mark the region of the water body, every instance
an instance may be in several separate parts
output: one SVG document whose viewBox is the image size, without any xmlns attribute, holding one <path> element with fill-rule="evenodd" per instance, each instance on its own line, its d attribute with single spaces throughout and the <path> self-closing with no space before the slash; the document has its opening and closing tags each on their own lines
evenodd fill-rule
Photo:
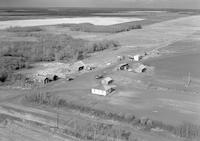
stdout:
<svg viewBox="0 0 200 141">
<path fill-rule="evenodd" d="M 43 19 L 39 19 L 21 20 L 16 20 L 4 21 L 0 21 L 0 29 L 5 29 L 9 27 L 20 26 L 20 27 L 37 26 L 49 25 L 64 24 L 73 24 L 86 23 L 90 23 L 96 25 L 111 25 L 123 23 L 127 22 L 138 21 L 144 20 L 145 19 L 138 18 L 134 18 L 110 17 L 74 17 L 72 18 L 59 18 Z"/>
</svg>

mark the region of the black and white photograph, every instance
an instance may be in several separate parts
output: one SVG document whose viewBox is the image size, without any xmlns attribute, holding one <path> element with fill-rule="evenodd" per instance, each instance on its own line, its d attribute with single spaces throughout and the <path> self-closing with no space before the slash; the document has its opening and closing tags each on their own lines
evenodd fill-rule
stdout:
<svg viewBox="0 0 200 141">
<path fill-rule="evenodd" d="M 0 141 L 200 141 L 200 0 L 0 0 Z"/>
</svg>

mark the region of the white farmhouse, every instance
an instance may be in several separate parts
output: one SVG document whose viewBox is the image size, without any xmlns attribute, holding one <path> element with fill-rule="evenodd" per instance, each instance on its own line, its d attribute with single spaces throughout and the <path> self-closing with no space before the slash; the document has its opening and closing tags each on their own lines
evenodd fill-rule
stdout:
<svg viewBox="0 0 200 141">
<path fill-rule="evenodd" d="M 114 91 L 114 86 L 106 85 L 101 85 L 97 87 L 91 89 L 91 93 L 97 95 L 105 96 L 109 94 Z"/>
<path fill-rule="evenodd" d="M 133 59 L 134 57 L 134 61 L 140 61 L 142 59 L 142 55 L 138 54 L 136 55 L 134 55 Z"/>
</svg>

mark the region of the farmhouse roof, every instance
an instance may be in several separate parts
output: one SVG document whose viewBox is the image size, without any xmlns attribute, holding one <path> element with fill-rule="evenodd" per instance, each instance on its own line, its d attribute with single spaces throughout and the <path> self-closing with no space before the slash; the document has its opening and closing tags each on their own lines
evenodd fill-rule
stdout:
<svg viewBox="0 0 200 141">
<path fill-rule="evenodd" d="M 115 85 L 101 85 L 103 84 L 99 85 L 93 88 L 94 89 L 103 90 L 101 91 L 106 91 L 116 87 Z"/>
</svg>

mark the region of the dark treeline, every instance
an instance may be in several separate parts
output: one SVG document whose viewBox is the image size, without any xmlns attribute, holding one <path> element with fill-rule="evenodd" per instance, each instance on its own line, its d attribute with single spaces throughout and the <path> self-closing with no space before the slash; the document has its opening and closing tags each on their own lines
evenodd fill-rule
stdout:
<svg viewBox="0 0 200 141">
<path fill-rule="evenodd" d="M 39 27 L 34 26 L 36 27 L 20 27 L 14 26 L 16 27 L 11 27 L 6 29 L 6 31 L 11 32 L 36 32 L 43 31 L 43 29 Z"/>
<path fill-rule="evenodd" d="M 99 32 L 106 33 L 117 33 L 121 32 L 128 31 L 136 29 L 141 29 L 142 27 L 143 26 L 133 23 L 130 22 L 128 23 L 119 24 L 107 26 L 95 25 L 89 23 L 77 24 L 63 24 L 60 26 L 65 27 L 69 27 L 72 31 L 76 31 L 91 32 L 96 32 L 101 33 Z"/>
<path fill-rule="evenodd" d="M 72 60 L 70 59 L 78 60 L 83 58 L 87 56 L 89 54 L 87 53 L 92 53 L 97 51 L 101 51 L 106 49 L 119 46 L 119 42 L 105 40 L 99 41 L 90 42 L 85 40 L 79 39 L 75 39 L 72 37 L 66 34 L 56 35 L 46 33 L 36 32 L 35 34 L 35 31 L 40 31 L 39 27 L 12 27 L 8 29 L 6 29 L 12 32 L 17 32 L 18 35 L 23 37 L 24 36 L 33 36 L 37 38 L 37 42 L 27 41 L 2 41 L 0 45 L 0 53 L 1 57 L 3 56 L 18 57 L 22 57 L 26 59 L 27 60 L 35 62 L 36 61 L 45 61 L 66 60 Z"/>
<path fill-rule="evenodd" d="M 119 44 L 113 41 L 108 41 L 106 40 L 94 42 L 89 42 L 79 39 L 74 39 L 70 36 L 66 35 L 55 35 L 57 36 L 51 35 L 47 35 L 39 37 L 38 42 L 29 42 L 25 41 L 15 42 L 2 42 L 0 46 L 0 57 L 5 57 L 9 56 L 10 57 L 20 57 L 24 58 L 24 59 L 32 62 L 43 61 L 53 61 L 58 60 L 56 61 L 63 60 L 79 60 L 85 58 L 90 53 L 91 53 L 104 50 L 110 48 L 119 46 Z"/>
<path fill-rule="evenodd" d="M 63 107 L 71 109 L 76 110 L 83 113 L 89 114 L 96 117 L 104 119 L 113 120 L 121 122 L 127 123 L 133 126 L 140 126 L 144 128 L 146 130 L 150 130 L 153 128 L 159 128 L 170 132 L 180 137 L 188 138 L 192 138 L 199 137 L 200 135 L 200 127 L 199 125 L 195 125 L 188 123 L 183 123 L 182 125 L 178 126 L 168 125 L 163 123 L 159 121 L 151 120 L 147 118 L 137 118 L 132 114 L 121 114 L 100 110 L 85 106 L 72 103 L 73 102 L 68 102 L 65 100 L 59 97 L 49 93 L 42 93 L 37 91 L 32 93 L 25 96 L 25 100 L 26 100 L 31 103 L 37 104 L 46 105 L 57 107 Z"/>
</svg>

